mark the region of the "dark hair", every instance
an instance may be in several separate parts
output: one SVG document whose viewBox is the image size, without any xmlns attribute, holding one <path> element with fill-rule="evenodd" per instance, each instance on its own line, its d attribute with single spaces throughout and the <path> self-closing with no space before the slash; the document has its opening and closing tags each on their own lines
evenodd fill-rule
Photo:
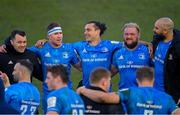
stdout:
<svg viewBox="0 0 180 115">
<path fill-rule="evenodd" d="M 33 70 L 33 65 L 30 61 L 29 59 L 22 59 L 20 60 L 19 60 L 16 62 L 23 66 L 25 66 L 30 72 L 31 74 Z"/>
<path fill-rule="evenodd" d="M 47 28 L 47 32 L 48 31 L 54 28 L 55 27 L 60 27 L 60 25 L 58 23 L 54 22 L 53 22 L 49 24 Z"/>
<path fill-rule="evenodd" d="M 25 35 L 26 37 L 26 33 L 24 31 L 20 30 L 14 30 L 11 32 L 10 39 L 13 40 L 15 38 L 16 34 L 17 34 L 24 37 Z"/>
<path fill-rule="evenodd" d="M 60 76 L 62 80 L 64 83 L 68 83 L 69 79 L 68 77 L 68 73 L 66 67 L 65 67 L 62 65 L 54 65 L 52 66 L 48 66 L 47 68 L 47 72 L 51 72 L 54 78 L 55 77 Z"/>
<path fill-rule="evenodd" d="M 103 23 L 96 21 L 90 21 L 86 24 L 90 24 L 93 23 L 94 24 L 96 29 L 100 29 L 100 36 L 104 33 L 107 28 L 106 24 L 104 23 Z"/>
<path fill-rule="evenodd" d="M 93 83 L 97 83 L 103 78 L 110 78 L 108 77 L 112 75 L 111 74 L 110 71 L 104 68 L 98 68 L 94 70 L 91 72 L 90 82 Z"/>
<path fill-rule="evenodd" d="M 136 74 L 136 76 L 137 80 L 141 82 L 145 80 L 152 81 L 154 78 L 154 72 L 153 68 L 149 67 L 144 67 L 137 69 Z"/>
</svg>

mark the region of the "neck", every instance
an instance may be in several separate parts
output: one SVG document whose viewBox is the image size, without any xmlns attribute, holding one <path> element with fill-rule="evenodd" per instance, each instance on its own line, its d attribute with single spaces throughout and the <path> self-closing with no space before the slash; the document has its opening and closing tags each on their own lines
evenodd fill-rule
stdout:
<svg viewBox="0 0 180 115">
<path fill-rule="evenodd" d="M 60 84 L 54 89 L 58 90 L 56 89 L 60 89 L 64 87 L 67 87 L 67 84 L 63 83 L 64 84 Z"/>
<path fill-rule="evenodd" d="M 173 38 L 173 31 L 170 31 L 166 36 L 165 34 L 166 39 L 165 37 L 164 42 L 168 42 L 172 40 Z"/>
<path fill-rule="evenodd" d="M 153 83 L 152 83 L 148 81 L 144 81 L 140 83 L 137 85 L 140 87 L 153 87 Z"/>
<path fill-rule="evenodd" d="M 134 51 L 137 47 L 139 44 L 138 42 L 137 45 L 135 47 L 131 48 L 129 48 L 125 45 L 128 50 L 130 51 Z"/>
<path fill-rule="evenodd" d="M 30 83 L 31 82 L 30 77 L 31 76 L 26 76 L 28 75 L 22 77 L 20 77 L 24 79 L 21 79 L 17 82 L 29 82 Z"/>
<path fill-rule="evenodd" d="M 95 46 L 99 44 L 101 40 L 100 38 L 97 38 L 91 41 L 89 41 L 89 43 L 91 46 Z"/>
<path fill-rule="evenodd" d="M 54 44 L 51 42 L 50 41 L 51 46 L 55 48 L 61 47 L 62 43 L 60 44 Z"/>
</svg>

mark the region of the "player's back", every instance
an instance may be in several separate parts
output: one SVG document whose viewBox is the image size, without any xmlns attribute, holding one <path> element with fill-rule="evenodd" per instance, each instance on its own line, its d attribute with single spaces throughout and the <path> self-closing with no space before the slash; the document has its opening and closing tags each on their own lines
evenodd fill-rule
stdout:
<svg viewBox="0 0 180 115">
<path fill-rule="evenodd" d="M 173 112 L 176 108 L 176 105 L 172 97 L 165 93 L 157 90 L 151 87 L 143 87 L 135 88 L 137 87 L 133 87 L 129 89 L 129 93 L 125 94 L 123 97 L 121 93 L 121 97 L 124 102 L 125 101 L 128 113 L 133 114 L 169 114 Z"/>
<path fill-rule="evenodd" d="M 48 105 L 47 112 L 50 111 L 55 111 L 59 113 L 60 114 L 83 114 L 84 112 L 84 104 L 80 96 L 75 92 L 67 87 L 63 87 L 63 88 L 56 90 L 52 92 L 48 95 L 48 101 L 47 99 Z"/>
<path fill-rule="evenodd" d="M 12 105 L 12 107 L 19 111 L 22 114 L 35 114 L 37 111 L 39 106 L 40 100 L 40 95 L 38 90 L 35 86 L 30 83 L 26 82 L 22 82 L 15 84 L 7 88 L 5 92 L 6 97 L 4 98 L 6 98 L 6 102 L 11 105 Z"/>
</svg>

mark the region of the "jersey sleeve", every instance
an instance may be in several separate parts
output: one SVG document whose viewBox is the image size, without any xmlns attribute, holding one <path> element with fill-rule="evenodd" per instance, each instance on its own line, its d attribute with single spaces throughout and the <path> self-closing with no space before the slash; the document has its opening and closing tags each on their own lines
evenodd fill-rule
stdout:
<svg viewBox="0 0 180 115">
<path fill-rule="evenodd" d="M 117 60 L 116 62 L 117 58 L 117 52 L 115 52 L 114 56 L 113 54 L 112 65 L 115 66 L 117 68 L 118 68 L 117 65 Z"/>
<path fill-rule="evenodd" d="M 18 99 L 22 97 L 19 97 L 19 96 L 15 89 L 7 88 L 5 90 L 5 101 L 9 104 L 14 108 L 18 107 L 19 103 Z"/>
<path fill-rule="evenodd" d="M 111 42 L 113 51 L 115 51 L 123 47 L 123 42 L 115 41 L 109 41 Z"/>
<path fill-rule="evenodd" d="M 28 49 L 33 52 L 39 57 L 40 57 L 40 49 L 42 48 L 38 48 L 35 46 L 31 46 L 33 47 L 29 47 Z"/>
<path fill-rule="evenodd" d="M 120 96 L 120 100 L 123 102 L 127 102 L 129 98 L 130 93 L 130 89 L 123 89 L 118 91 L 118 95 Z"/>
<path fill-rule="evenodd" d="M 168 109 L 168 114 L 170 114 L 178 108 L 178 107 L 172 97 L 169 97 L 169 104 L 168 102 L 169 109 L 168 107 L 169 111 Z"/>
<path fill-rule="evenodd" d="M 72 43 L 72 46 L 78 55 L 79 55 L 79 47 L 81 47 L 81 42 L 74 42 L 76 43 Z"/>
<path fill-rule="evenodd" d="M 57 100 L 59 99 L 55 96 L 49 96 L 47 100 L 47 112 L 52 111 L 56 111 L 58 113 L 62 112 L 60 111 L 62 108 L 60 101 L 61 100 Z"/>
<path fill-rule="evenodd" d="M 71 64 L 73 65 L 77 64 L 80 60 L 79 60 L 77 52 L 73 46 L 71 48 L 72 53 L 72 57 Z"/>
</svg>

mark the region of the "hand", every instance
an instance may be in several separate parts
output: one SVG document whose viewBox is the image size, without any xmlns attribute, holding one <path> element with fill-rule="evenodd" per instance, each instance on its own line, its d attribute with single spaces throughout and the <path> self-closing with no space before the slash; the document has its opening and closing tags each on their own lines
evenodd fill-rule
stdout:
<svg viewBox="0 0 180 115">
<path fill-rule="evenodd" d="M 180 97 L 177 103 L 177 104 L 180 108 Z"/>
<path fill-rule="evenodd" d="M 82 92 L 85 88 L 85 86 L 81 86 L 83 87 L 79 87 L 76 91 L 78 94 L 82 94 Z"/>
<path fill-rule="evenodd" d="M 39 40 L 38 40 L 35 45 L 36 47 L 40 48 L 44 47 L 42 46 L 49 40 L 43 39 Z"/>
<path fill-rule="evenodd" d="M 6 49 L 6 45 L 4 44 L 0 46 L 0 53 L 7 53 Z"/>
<path fill-rule="evenodd" d="M 153 47 L 152 43 L 149 43 L 148 46 L 150 57 L 153 58 Z"/>
<path fill-rule="evenodd" d="M 3 82 L 5 87 L 11 86 L 10 85 L 10 84 L 8 76 L 6 75 L 7 74 L 0 71 L 0 78 L 1 78 Z"/>
</svg>

